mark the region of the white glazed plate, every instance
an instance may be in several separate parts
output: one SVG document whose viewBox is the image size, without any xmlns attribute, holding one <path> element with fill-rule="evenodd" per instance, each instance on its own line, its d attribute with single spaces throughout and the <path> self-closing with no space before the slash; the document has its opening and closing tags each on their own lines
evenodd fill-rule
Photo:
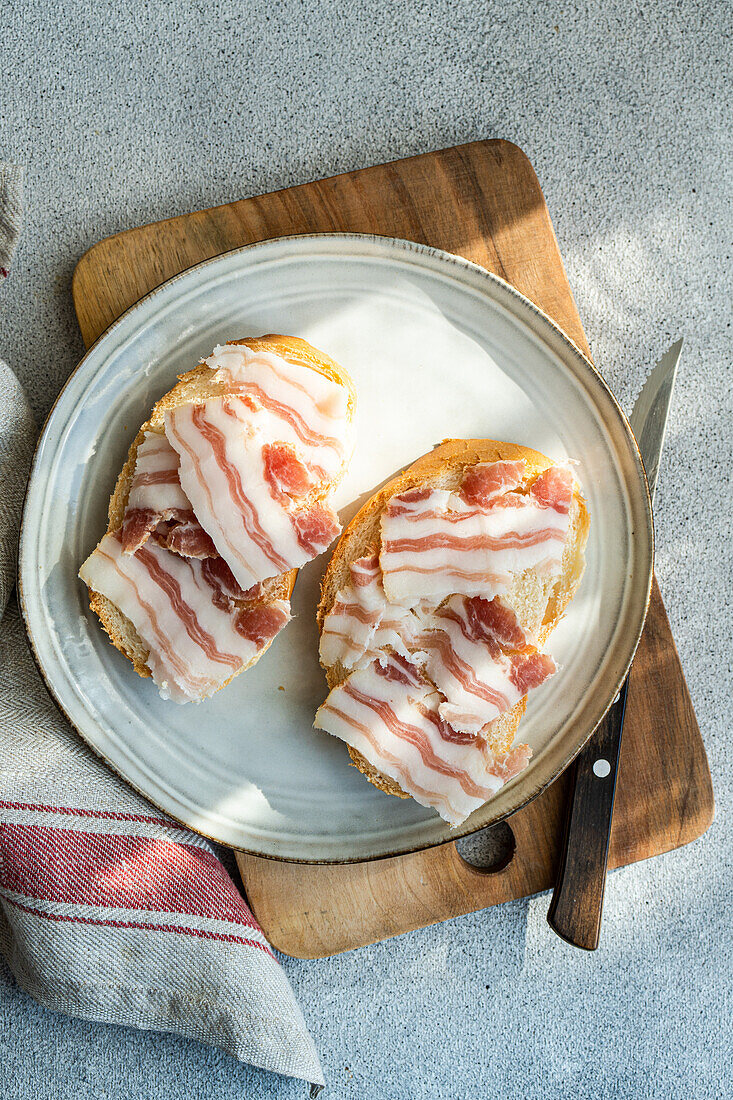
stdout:
<svg viewBox="0 0 733 1100">
<path fill-rule="evenodd" d="M 233 847 L 280 859 L 325 862 L 369 859 L 431 846 L 495 822 L 537 795 L 576 754 L 611 702 L 628 668 L 641 632 L 650 591 L 653 549 L 650 503 L 639 455 L 626 420 L 600 377 L 570 341 L 535 307 L 505 283 L 464 260 L 410 242 L 339 234 L 278 239 L 231 252 L 184 272 L 145 297 L 110 327 L 84 358 L 55 403 L 37 448 L 24 511 L 19 568 L 22 610 L 35 658 L 53 697 L 83 738 L 119 773 L 158 806 L 194 829 Z M 255 667 L 201 705 L 167 703 L 110 644 L 88 606 L 86 591 L 76 572 L 106 529 L 107 502 L 131 442 L 155 401 L 218 343 L 269 332 L 299 335 L 331 355 L 352 374 L 358 397 L 355 456 L 336 499 L 344 524 L 381 483 L 447 437 L 485 437 L 525 444 L 560 460 L 573 457 L 592 514 L 586 571 L 579 593 L 547 646 L 563 670 L 531 695 L 519 737 L 533 748 L 531 766 L 453 832 L 433 811 L 379 792 L 351 766 L 344 744 L 312 728 L 314 714 L 327 690 L 318 662 L 315 610 L 327 553 L 301 571 L 295 587 L 292 622 Z"/>
</svg>

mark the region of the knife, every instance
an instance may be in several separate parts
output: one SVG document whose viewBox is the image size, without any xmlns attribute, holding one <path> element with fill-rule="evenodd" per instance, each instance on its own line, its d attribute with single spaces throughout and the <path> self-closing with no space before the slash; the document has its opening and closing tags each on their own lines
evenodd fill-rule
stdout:
<svg viewBox="0 0 733 1100">
<path fill-rule="evenodd" d="M 599 942 L 614 799 L 628 685 L 628 676 L 607 713 L 571 767 L 567 813 L 556 883 L 547 916 L 548 922 L 555 932 L 572 945 L 588 950 L 596 949 Z M 652 500 L 655 492 L 667 421 L 682 344 L 681 338 L 664 354 L 647 379 L 635 403 L 630 422 L 639 447 Z"/>
</svg>

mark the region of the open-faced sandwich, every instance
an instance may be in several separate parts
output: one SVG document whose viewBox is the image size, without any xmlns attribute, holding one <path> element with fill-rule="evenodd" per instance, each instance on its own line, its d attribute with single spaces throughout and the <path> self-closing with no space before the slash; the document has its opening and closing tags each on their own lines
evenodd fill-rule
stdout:
<svg viewBox="0 0 733 1100">
<path fill-rule="evenodd" d="M 162 696 L 180 702 L 204 699 L 258 660 L 290 617 L 289 601 L 298 568 L 325 550 L 341 530 L 329 498 L 349 461 L 355 397 L 350 377 L 330 358 L 299 338 L 270 335 L 219 346 L 159 401 L 135 438 L 110 500 L 108 531 L 79 571 L 89 590 L 90 604 L 116 647 L 130 659 L 140 676 L 152 676 Z"/>
<path fill-rule="evenodd" d="M 424 456 L 372 497 L 344 531 L 325 574 L 319 611 L 320 655 L 331 691 L 316 715 L 316 726 L 346 741 L 353 763 L 381 790 L 434 807 L 452 826 L 459 824 L 529 763 L 530 747 L 513 744 L 529 692 L 557 672 L 556 663 L 541 648 L 575 593 L 582 575 L 590 517 L 572 469 L 525 447 L 486 440 L 449 440 Z"/>
</svg>

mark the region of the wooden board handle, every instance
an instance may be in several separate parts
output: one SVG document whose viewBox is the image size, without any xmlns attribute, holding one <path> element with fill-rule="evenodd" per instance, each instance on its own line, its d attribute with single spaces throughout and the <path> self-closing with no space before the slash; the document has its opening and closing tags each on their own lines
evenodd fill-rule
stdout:
<svg viewBox="0 0 733 1100">
<path fill-rule="evenodd" d="M 548 922 L 557 934 L 573 945 L 588 950 L 595 950 L 599 942 L 618 765 L 628 686 L 628 678 L 606 715 L 574 763 L 567 803 L 568 809 L 556 883 L 547 917 Z"/>
</svg>

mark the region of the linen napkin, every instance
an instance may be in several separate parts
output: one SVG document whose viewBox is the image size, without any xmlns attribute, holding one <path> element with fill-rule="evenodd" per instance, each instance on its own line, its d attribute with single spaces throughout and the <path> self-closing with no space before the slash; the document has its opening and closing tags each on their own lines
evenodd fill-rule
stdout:
<svg viewBox="0 0 733 1100">
<path fill-rule="evenodd" d="M 246 1063 L 311 1082 L 314 1096 L 324 1082 L 318 1056 L 288 981 L 245 902 L 211 845 L 148 804 L 88 751 L 49 698 L 28 650 L 16 602 L 12 600 L 19 518 L 35 433 L 26 399 L 12 371 L 0 361 L 0 948 L 18 984 L 45 1007 L 87 1019 L 178 1033 L 221 1048 Z M 8 272 L 20 225 L 22 175 L 17 167 L 0 164 L 0 284 Z"/>
</svg>

